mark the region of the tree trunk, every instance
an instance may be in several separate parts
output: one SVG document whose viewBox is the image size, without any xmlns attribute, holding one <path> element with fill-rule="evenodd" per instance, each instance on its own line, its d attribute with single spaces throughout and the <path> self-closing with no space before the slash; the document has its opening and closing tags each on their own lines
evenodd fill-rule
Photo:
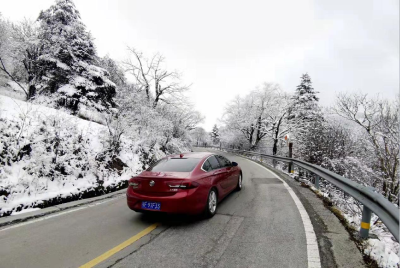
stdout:
<svg viewBox="0 0 400 268">
<path fill-rule="evenodd" d="M 251 129 L 251 131 L 250 132 L 248 142 L 249 140 L 249 148 L 251 149 L 253 146 L 253 139 L 254 129 L 252 124 Z"/>
<path fill-rule="evenodd" d="M 35 85 L 31 84 L 29 87 L 28 92 L 28 97 L 27 95 L 28 99 L 27 97 L 28 100 L 34 97 L 36 93 L 36 89 Z"/>
<path fill-rule="evenodd" d="M 274 139 L 273 150 L 273 155 L 276 155 L 277 153 L 277 147 L 278 139 L 276 138 Z"/>
</svg>

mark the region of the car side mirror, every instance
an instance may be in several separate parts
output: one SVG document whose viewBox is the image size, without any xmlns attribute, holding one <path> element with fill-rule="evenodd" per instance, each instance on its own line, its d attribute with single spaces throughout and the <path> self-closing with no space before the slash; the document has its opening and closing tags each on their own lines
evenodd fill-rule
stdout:
<svg viewBox="0 0 400 268">
<path fill-rule="evenodd" d="M 232 162 L 232 166 L 238 166 L 238 163 L 236 162 Z"/>
</svg>

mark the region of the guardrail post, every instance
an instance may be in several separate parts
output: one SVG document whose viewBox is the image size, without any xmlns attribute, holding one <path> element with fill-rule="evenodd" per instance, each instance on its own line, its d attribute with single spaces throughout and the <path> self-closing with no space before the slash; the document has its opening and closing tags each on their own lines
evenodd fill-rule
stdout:
<svg viewBox="0 0 400 268">
<path fill-rule="evenodd" d="M 315 176 L 315 188 L 319 190 L 319 185 L 320 187 L 319 182 L 320 177 L 319 176 Z"/>
<path fill-rule="evenodd" d="M 360 234 L 361 238 L 367 239 L 369 237 L 369 233 L 371 218 L 371 213 L 372 213 L 370 209 L 364 205 L 363 204 L 362 219 L 361 223 Z"/>
<path fill-rule="evenodd" d="M 289 158 L 292 158 L 292 153 L 293 143 L 290 142 L 289 145 Z M 293 162 L 289 162 L 288 168 L 288 172 L 291 173 L 293 173 Z"/>
</svg>

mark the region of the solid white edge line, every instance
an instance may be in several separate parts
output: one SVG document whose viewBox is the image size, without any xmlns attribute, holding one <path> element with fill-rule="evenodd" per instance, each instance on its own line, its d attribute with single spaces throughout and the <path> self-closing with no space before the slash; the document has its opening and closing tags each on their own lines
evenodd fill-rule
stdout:
<svg viewBox="0 0 400 268">
<path fill-rule="evenodd" d="M 283 182 L 283 184 L 288 191 L 296 205 L 300 213 L 304 228 L 306 237 L 307 246 L 307 250 L 308 268 L 321 268 L 321 265 L 318 245 L 315 233 L 310 219 L 308 214 L 303 205 L 290 186 L 273 171 L 258 163 L 253 161 L 250 161 L 260 166 L 270 172 L 276 177 Z"/>
</svg>

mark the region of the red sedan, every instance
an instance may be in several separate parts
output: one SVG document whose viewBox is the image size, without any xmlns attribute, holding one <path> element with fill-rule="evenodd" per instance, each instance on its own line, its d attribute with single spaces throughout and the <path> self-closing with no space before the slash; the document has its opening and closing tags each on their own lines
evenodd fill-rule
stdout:
<svg viewBox="0 0 400 268">
<path fill-rule="evenodd" d="M 130 179 L 127 191 L 127 203 L 130 209 L 141 212 L 146 211 L 157 211 L 171 213 L 199 214 L 204 212 L 206 216 L 211 217 L 215 215 L 218 203 L 231 192 L 235 190 L 241 190 L 243 177 L 241 169 L 236 162 L 232 162 L 223 156 L 205 152 L 193 152 L 165 157 L 137 176 Z"/>
</svg>

